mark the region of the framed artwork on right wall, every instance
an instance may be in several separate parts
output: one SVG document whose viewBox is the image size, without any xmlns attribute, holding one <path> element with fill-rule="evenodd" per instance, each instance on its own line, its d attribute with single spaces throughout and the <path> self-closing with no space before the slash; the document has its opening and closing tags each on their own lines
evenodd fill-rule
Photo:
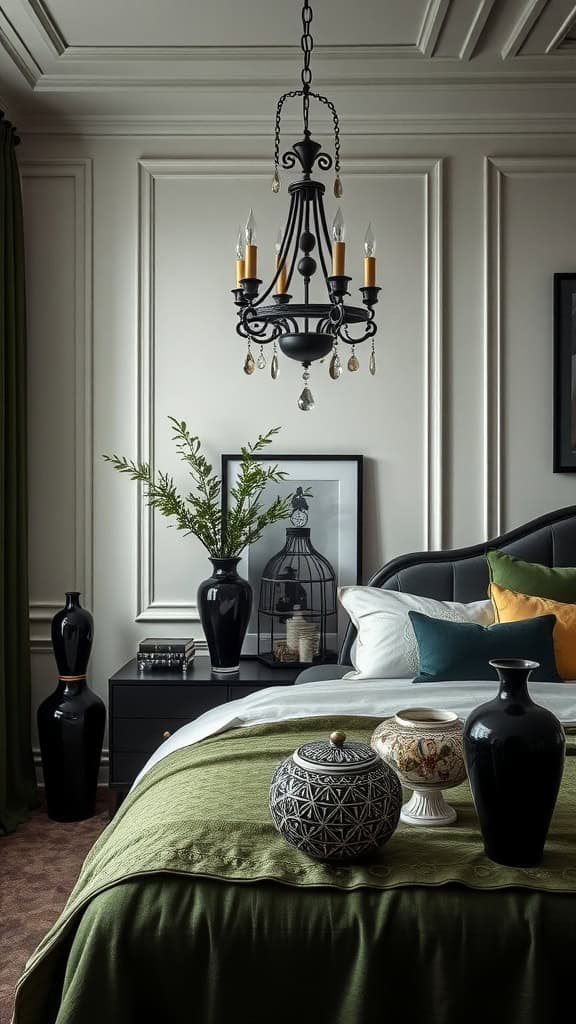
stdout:
<svg viewBox="0 0 576 1024">
<path fill-rule="evenodd" d="M 554 273 L 554 425 L 553 468 L 554 472 L 576 472 L 576 273 Z"/>
</svg>

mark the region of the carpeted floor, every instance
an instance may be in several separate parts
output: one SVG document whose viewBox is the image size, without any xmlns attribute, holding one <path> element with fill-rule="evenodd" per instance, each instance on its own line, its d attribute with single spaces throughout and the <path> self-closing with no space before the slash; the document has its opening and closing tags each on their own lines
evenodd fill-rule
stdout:
<svg viewBox="0 0 576 1024">
<path fill-rule="evenodd" d="M 106 789 L 98 795 L 96 815 L 86 821 L 73 823 L 59 823 L 49 820 L 43 805 L 33 813 L 30 821 L 20 826 L 13 834 L 0 838 L 0 1024 L 9 1024 L 12 1017 L 14 989 L 27 960 L 62 909 L 77 877 L 85 856 L 108 822 L 108 797 Z"/>
</svg>

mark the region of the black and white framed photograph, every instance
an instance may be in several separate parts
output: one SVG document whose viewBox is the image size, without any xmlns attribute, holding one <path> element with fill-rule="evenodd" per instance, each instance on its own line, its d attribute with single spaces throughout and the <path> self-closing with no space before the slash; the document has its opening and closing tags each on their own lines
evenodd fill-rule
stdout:
<svg viewBox="0 0 576 1024">
<path fill-rule="evenodd" d="M 335 660 L 346 627 L 347 617 L 336 601 L 336 587 L 359 583 L 362 570 L 362 483 L 363 457 L 359 455 L 278 455 L 268 453 L 253 456 L 287 474 L 283 481 L 269 484 L 263 494 L 262 503 L 268 506 L 277 495 L 290 498 L 292 510 L 290 518 L 268 526 L 259 540 L 245 549 L 238 567 L 239 574 L 250 582 L 253 590 L 253 607 L 243 649 L 245 655 L 262 655 L 265 662 L 277 667 L 288 661 L 302 665 Z M 241 454 L 224 454 L 222 458 L 222 497 L 225 510 L 240 467 Z"/>
<path fill-rule="evenodd" d="M 554 467 L 554 472 L 576 472 L 576 273 L 556 273 L 554 277 Z"/>
</svg>

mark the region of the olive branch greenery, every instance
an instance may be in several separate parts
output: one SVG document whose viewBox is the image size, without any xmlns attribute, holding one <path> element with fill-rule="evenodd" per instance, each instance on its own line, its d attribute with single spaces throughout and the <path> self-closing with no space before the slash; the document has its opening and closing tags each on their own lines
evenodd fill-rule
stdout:
<svg viewBox="0 0 576 1024">
<path fill-rule="evenodd" d="M 111 464 L 116 470 L 145 485 L 144 493 L 147 505 L 157 510 L 164 516 L 176 520 L 172 525 L 179 530 L 197 537 L 213 558 L 238 557 L 245 547 L 256 542 L 268 525 L 288 518 L 292 513 L 291 495 L 282 498 L 278 495 L 268 507 L 263 507 L 262 494 L 269 482 L 281 482 L 288 476 L 275 465 L 265 465 L 253 456 L 267 447 L 281 428 L 276 427 L 259 436 L 255 442 L 242 447 L 239 471 L 235 482 L 229 493 L 230 500 L 226 512 L 221 511 L 222 482 L 203 453 L 200 439 L 190 433 L 186 423 L 170 416 L 176 449 L 181 459 L 187 464 L 195 491 L 182 496 L 169 474 L 158 471 L 156 475 L 148 463 L 139 463 L 116 454 L 104 454 L 103 459 Z M 307 488 L 303 493 L 307 496 L 312 496 Z"/>
</svg>

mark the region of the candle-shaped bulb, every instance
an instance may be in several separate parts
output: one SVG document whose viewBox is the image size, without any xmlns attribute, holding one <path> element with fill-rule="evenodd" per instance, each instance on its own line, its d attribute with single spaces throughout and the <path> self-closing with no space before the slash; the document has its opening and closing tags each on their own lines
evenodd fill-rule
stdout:
<svg viewBox="0 0 576 1024">
<path fill-rule="evenodd" d="M 244 239 L 244 232 L 240 226 L 238 232 L 235 250 L 235 255 L 237 260 L 243 260 L 245 256 Z"/>
<path fill-rule="evenodd" d="M 256 241 L 256 223 L 252 209 L 250 209 L 249 217 L 246 223 L 244 235 L 246 244 L 254 245 Z"/>
<path fill-rule="evenodd" d="M 332 224 L 332 240 L 335 242 L 344 242 L 345 238 L 345 224 L 341 209 L 338 208 Z"/>
<path fill-rule="evenodd" d="M 276 237 L 275 244 L 275 250 L 277 255 L 279 255 L 281 249 L 283 237 L 283 232 L 282 227 L 279 227 Z"/>
<path fill-rule="evenodd" d="M 364 248 L 365 256 L 370 257 L 374 257 L 376 252 L 376 238 L 371 223 L 369 223 L 364 240 Z"/>
</svg>

